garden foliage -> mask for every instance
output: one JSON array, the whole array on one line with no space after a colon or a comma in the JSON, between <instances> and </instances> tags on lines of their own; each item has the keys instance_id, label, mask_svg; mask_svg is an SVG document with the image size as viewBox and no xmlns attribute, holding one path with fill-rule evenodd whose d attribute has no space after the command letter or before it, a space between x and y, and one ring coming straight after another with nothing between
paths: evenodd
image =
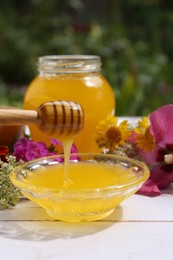
<instances>
[{"instance_id":1,"label":"garden foliage","mask_svg":"<svg viewBox=\"0 0 173 260\"><path fill-rule=\"evenodd\" d=\"M37 73L36 68L37 56L57 54L94 54L102 56L103 66L103 73L111 84L116 94L117 100L116 115L146 115L159 106L169 103L173 103L173 78L172 73L173 47L173 36L172 32L173 24L173 2L170 0L165 1L159 0L119 0L115 1L107 0L94 1L88 0L66 0L68 1L54 0L49 1L43 0L1 0L0 6L0 104L18 105L22 104L23 90ZM20 94L14 95L15 90Z\"/></svg>"}]
</instances>

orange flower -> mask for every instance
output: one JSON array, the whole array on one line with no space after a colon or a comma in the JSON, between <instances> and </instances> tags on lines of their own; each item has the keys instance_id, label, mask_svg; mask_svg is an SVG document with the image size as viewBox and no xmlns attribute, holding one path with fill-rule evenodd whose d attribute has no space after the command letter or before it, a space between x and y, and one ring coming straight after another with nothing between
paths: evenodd
<instances>
[{"instance_id":1,"label":"orange flower","mask_svg":"<svg viewBox=\"0 0 173 260\"><path fill-rule=\"evenodd\" d=\"M118 126L118 118L111 115L109 115L106 119L101 121L97 128L96 133L96 141L98 144L100 148L104 148L109 150L109 152L113 152L117 146L124 144L126 140L128 140L131 135L131 131L129 129L129 125L127 121L127 120L122 121Z\"/></svg>"},{"instance_id":2,"label":"orange flower","mask_svg":"<svg viewBox=\"0 0 173 260\"><path fill-rule=\"evenodd\" d=\"M147 117L143 117L138 123L138 125L134 130L136 134L135 139L137 147L143 150L144 151L153 151L155 147L155 141L153 137L150 132L150 125L149 121Z\"/></svg>"}]
</instances>

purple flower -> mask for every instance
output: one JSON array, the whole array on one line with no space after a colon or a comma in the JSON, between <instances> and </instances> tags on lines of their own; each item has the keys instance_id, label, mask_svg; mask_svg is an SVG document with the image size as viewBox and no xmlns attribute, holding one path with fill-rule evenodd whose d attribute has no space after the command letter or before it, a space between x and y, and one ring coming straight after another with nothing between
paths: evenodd
<instances>
[{"instance_id":1,"label":"purple flower","mask_svg":"<svg viewBox=\"0 0 173 260\"><path fill-rule=\"evenodd\" d=\"M52 138L51 139L51 143L53 144L54 148L53 150L57 153L64 153L62 144L59 140ZM79 156L75 156L71 154L73 154L78 153L77 147L73 144L72 144L70 152L71 156L70 155L70 159L75 160L79 160Z\"/></svg>"},{"instance_id":2,"label":"purple flower","mask_svg":"<svg viewBox=\"0 0 173 260\"><path fill-rule=\"evenodd\" d=\"M43 142L35 142L26 138L22 138L17 142L16 143L13 148L14 148L14 150L13 154L16 158L17 161L21 159L26 162L27 161L42 157L54 154L52 153L50 153L46 146Z\"/></svg>"},{"instance_id":3,"label":"purple flower","mask_svg":"<svg viewBox=\"0 0 173 260\"><path fill-rule=\"evenodd\" d=\"M51 140L52 146L49 148L47 148L45 144L42 142L36 142L32 140L25 138L23 138L18 141L15 144L13 148L14 150L13 154L16 158L17 161L21 159L26 162L32 160L43 157L58 154L62 154L63 152L63 150L62 143L58 140L51 138ZM71 153L77 153L77 148L73 145L72 144ZM61 161L60 157L56 157L58 158L56 159ZM74 155L73 158L74 159L77 159L76 155L75 158L74 158Z\"/></svg>"},{"instance_id":4,"label":"purple flower","mask_svg":"<svg viewBox=\"0 0 173 260\"><path fill-rule=\"evenodd\" d=\"M59 140L52 138L51 139L51 143L56 147L59 152L61 151L62 154L63 152L63 148L62 144ZM70 153L78 153L78 151L75 145L73 144L72 144Z\"/></svg>"},{"instance_id":5,"label":"purple flower","mask_svg":"<svg viewBox=\"0 0 173 260\"><path fill-rule=\"evenodd\" d=\"M76 153L78 153L77 147L73 144L72 145L71 150L71 154Z\"/></svg>"}]
</instances>

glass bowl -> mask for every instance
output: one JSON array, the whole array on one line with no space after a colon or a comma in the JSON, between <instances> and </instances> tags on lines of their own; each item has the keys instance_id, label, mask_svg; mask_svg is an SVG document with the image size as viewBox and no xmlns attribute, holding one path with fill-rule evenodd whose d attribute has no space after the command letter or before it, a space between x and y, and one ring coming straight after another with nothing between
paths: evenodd
<instances>
[{"instance_id":1,"label":"glass bowl","mask_svg":"<svg viewBox=\"0 0 173 260\"><path fill-rule=\"evenodd\" d=\"M104 154L86 154L73 154L70 159L69 164L65 164L64 155L59 156L55 155L42 158L30 161L14 169L10 175L10 178L13 184L18 187L25 197L38 204L45 209L48 215L55 219L71 222L92 221L104 218L111 214L117 205L125 199L136 192L149 177L149 170L145 164L136 160L120 156ZM66 167L66 172L64 173L64 167Z\"/></svg>"}]
</instances>

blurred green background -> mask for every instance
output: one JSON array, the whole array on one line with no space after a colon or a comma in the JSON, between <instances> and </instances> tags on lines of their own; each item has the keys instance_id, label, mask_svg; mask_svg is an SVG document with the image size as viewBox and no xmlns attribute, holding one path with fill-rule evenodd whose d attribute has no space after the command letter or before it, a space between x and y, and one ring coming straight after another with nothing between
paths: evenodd
<instances>
[{"instance_id":1,"label":"blurred green background","mask_svg":"<svg viewBox=\"0 0 173 260\"><path fill-rule=\"evenodd\" d=\"M9 105L22 106L23 96L26 88L29 83L37 73L36 64L38 57L43 55L62 54L92 54L101 56L103 63L103 73L112 86L116 94L117 102L117 115L146 115L159 106L169 103L173 103L173 77L172 73L173 53L173 1L169 0L165 1L161 0L100 0L96 1L92 0L68 0L64 1L60 0L0 0L0 105Z\"/></svg>"}]
</instances>

